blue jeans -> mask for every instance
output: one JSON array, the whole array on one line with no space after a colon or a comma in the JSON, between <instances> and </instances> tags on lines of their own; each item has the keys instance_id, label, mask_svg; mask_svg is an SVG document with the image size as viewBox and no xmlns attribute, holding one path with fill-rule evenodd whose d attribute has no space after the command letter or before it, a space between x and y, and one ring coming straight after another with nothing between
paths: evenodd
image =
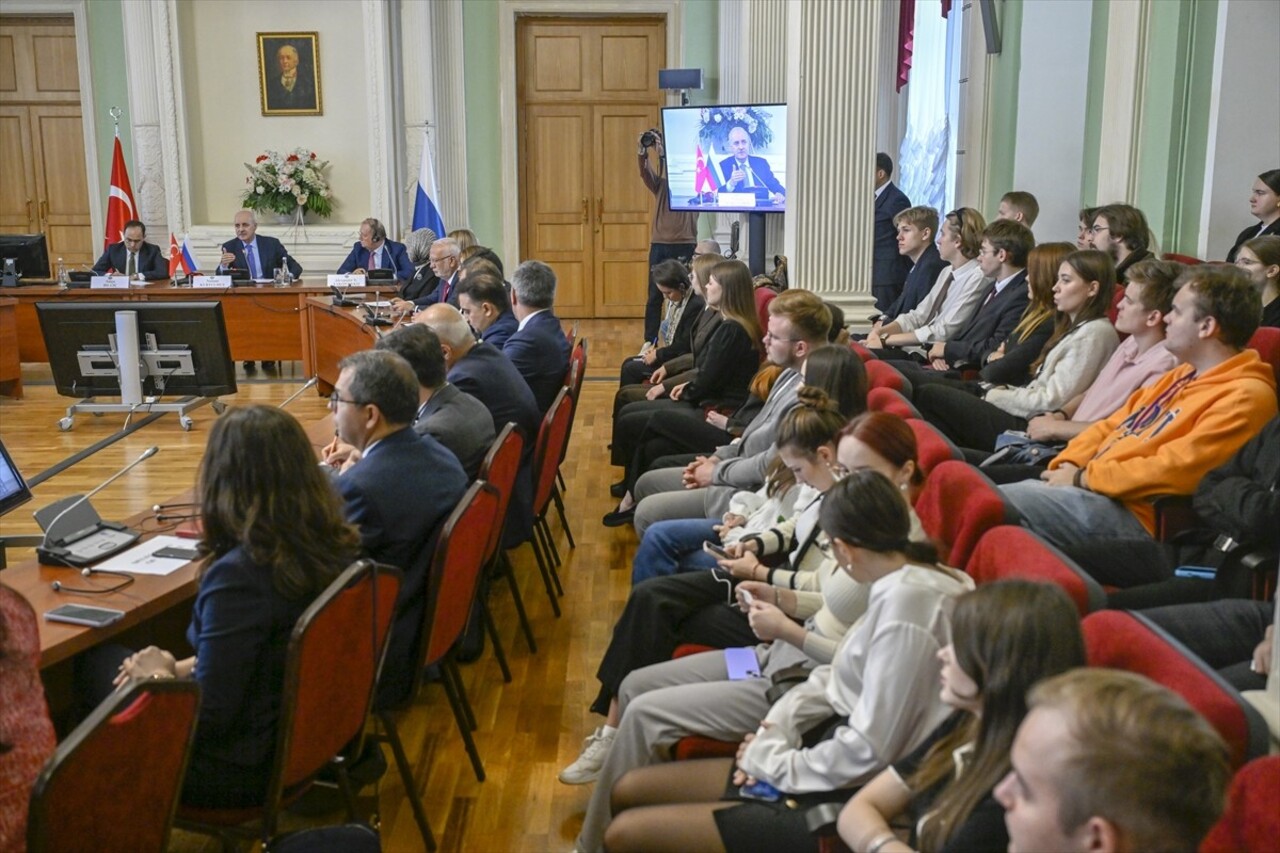
<instances>
[{"instance_id":1,"label":"blue jeans","mask_svg":"<svg viewBox=\"0 0 1280 853\"><path fill-rule=\"evenodd\" d=\"M1070 486L1051 486L1039 480L1028 480L1000 486L1001 491L1022 516L1023 524L1059 548L1066 549L1100 539L1123 539L1150 540L1151 536L1134 515L1120 502L1089 490Z\"/></svg>"},{"instance_id":2,"label":"blue jeans","mask_svg":"<svg viewBox=\"0 0 1280 853\"><path fill-rule=\"evenodd\" d=\"M673 519L654 523L646 530L633 561L632 587L651 578L690 571L716 568L716 563L713 557L702 550L702 543L708 540L718 542L719 538L712 528L717 522L712 519Z\"/></svg>"}]
</instances>

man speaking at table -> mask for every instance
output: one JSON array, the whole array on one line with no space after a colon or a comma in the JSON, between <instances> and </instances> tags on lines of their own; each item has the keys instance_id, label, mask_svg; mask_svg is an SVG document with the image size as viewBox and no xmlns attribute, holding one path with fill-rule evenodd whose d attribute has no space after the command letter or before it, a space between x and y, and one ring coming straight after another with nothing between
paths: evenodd
<instances>
[{"instance_id":1,"label":"man speaking at table","mask_svg":"<svg viewBox=\"0 0 1280 853\"><path fill-rule=\"evenodd\" d=\"M122 241L109 245L91 270L96 275L104 275L110 271L126 275L131 280L160 280L168 278L168 263L157 245L145 242L146 228L141 221L131 220L124 225Z\"/></svg>"},{"instance_id":2,"label":"man speaking at table","mask_svg":"<svg viewBox=\"0 0 1280 853\"><path fill-rule=\"evenodd\" d=\"M725 180L721 191L730 193L753 192L759 197L766 195L773 204L778 205L785 203L785 189L773 174L767 160L762 157L750 155L751 141L747 129L736 125L729 131L728 140L733 156L722 161L719 167Z\"/></svg>"},{"instance_id":3,"label":"man speaking at table","mask_svg":"<svg viewBox=\"0 0 1280 853\"><path fill-rule=\"evenodd\" d=\"M256 234L258 224L253 210L243 209L236 213L233 222L236 237L222 245L218 273L225 273L238 270L247 271L252 280L270 279L274 277L274 271L286 262L292 275L296 278L302 275L302 267L288 252L279 240L269 236ZM256 369L254 361L245 361L243 365L246 372L252 372ZM273 370L276 362L264 361L262 366L267 370Z\"/></svg>"}]
</instances>

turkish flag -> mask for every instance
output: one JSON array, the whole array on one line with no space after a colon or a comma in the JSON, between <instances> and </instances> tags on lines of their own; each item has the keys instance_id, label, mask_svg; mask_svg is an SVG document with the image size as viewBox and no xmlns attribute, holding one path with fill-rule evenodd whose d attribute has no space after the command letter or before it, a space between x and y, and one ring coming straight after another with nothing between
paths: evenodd
<instances>
[{"instance_id":1,"label":"turkish flag","mask_svg":"<svg viewBox=\"0 0 1280 853\"><path fill-rule=\"evenodd\" d=\"M178 269L182 266L182 258L180 249L175 236L171 231L171 240L169 250L169 275L171 279L175 277Z\"/></svg>"},{"instance_id":2,"label":"turkish flag","mask_svg":"<svg viewBox=\"0 0 1280 853\"><path fill-rule=\"evenodd\" d=\"M705 161L703 152L699 143L696 149L695 184L695 193L711 192L716 190L717 186L714 178Z\"/></svg>"},{"instance_id":3,"label":"turkish flag","mask_svg":"<svg viewBox=\"0 0 1280 853\"><path fill-rule=\"evenodd\" d=\"M114 147L104 240L104 249L111 245L122 241L125 223L138 218L136 206L117 130Z\"/></svg>"}]
</instances>

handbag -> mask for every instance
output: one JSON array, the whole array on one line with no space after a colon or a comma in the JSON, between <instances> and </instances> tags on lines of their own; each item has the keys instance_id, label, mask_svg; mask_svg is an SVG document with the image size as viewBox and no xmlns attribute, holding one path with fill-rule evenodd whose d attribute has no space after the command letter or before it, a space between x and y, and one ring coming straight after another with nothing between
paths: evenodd
<instances>
[{"instance_id":1,"label":"handbag","mask_svg":"<svg viewBox=\"0 0 1280 853\"><path fill-rule=\"evenodd\" d=\"M1025 432L1009 430L1002 433L997 438L994 453L980 463L980 468L998 464L1020 464L1044 467L1065 448L1066 443L1040 442L1031 439Z\"/></svg>"}]
</instances>

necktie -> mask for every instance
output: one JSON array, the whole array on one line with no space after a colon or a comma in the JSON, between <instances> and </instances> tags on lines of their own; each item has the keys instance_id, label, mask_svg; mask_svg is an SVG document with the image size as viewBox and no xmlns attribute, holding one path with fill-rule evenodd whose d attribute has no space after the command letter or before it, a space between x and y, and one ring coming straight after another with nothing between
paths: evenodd
<instances>
[{"instance_id":1,"label":"necktie","mask_svg":"<svg viewBox=\"0 0 1280 853\"><path fill-rule=\"evenodd\" d=\"M261 270L252 242L245 245L245 252L247 263L249 268L250 276L255 279L261 278Z\"/></svg>"},{"instance_id":2,"label":"necktie","mask_svg":"<svg viewBox=\"0 0 1280 853\"><path fill-rule=\"evenodd\" d=\"M445 280L442 286L442 292L441 303L447 303L450 297L452 288L452 278Z\"/></svg>"},{"instance_id":3,"label":"necktie","mask_svg":"<svg viewBox=\"0 0 1280 853\"><path fill-rule=\"evenodd\" d=\"M941 312L943 304L944 304L954 277L952 273L949 273L937 300L934 304L925 324L926 325L930 324Z\"/></svg>"},{"instance_id":4,"label":"necktie","mask_svg":"<svg viewBox=\"0 0 1280 853\"><path fill-rule=\"evenodd\" d=\"M368 270L379 269L378 258L378 249L370 250L369 257L369 263Z\"/></svg>"},{"instance_id":5,"label":"necktie","mask_svg":"<svg viewBox=\"0 0 1280 853\"><path fill-rule=\"evenodd\" d=\"M744 186L750 187L754 187L756 183L753 173L750 166L749 160L744 161L744 172L746 177Z\"/></svg>"},{"instance_id":6,"label":"necktie","mask_svg":"<svg viewBox=\"0 0 1280 853\"><path fill-rule=\"evenodd\" d=\"M127 277L131 278L135 277L137 271L136 258L136 253L130 252L128 256L126 272Z\"/></svg>"}]
</instances>

